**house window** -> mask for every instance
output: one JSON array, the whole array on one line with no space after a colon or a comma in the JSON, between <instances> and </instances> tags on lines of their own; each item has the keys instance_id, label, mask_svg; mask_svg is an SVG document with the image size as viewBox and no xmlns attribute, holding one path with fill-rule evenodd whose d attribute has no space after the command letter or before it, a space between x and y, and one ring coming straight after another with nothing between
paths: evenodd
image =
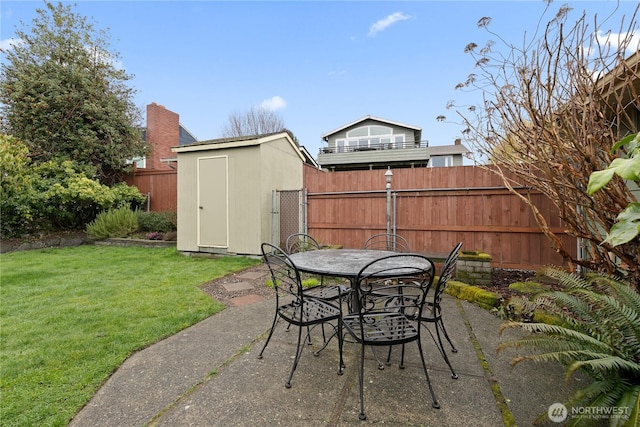
<instances>
[{"instance_id":1,"label":"house window","mask_svg":"<svg viewBox=\"0 0 640 427\"><path fill-rule=\"evenodd\" d=\"M336 144L337 152L351 151L360 150L404 148L405 134L394 135L391 127L376 125L364 126L353 129L346 134L346 139L337 139Z\"/></svg>"},{"instance_id":2,"label":"house window","mask_svg":"<svg viewBox=\"0 0 640 427\"><path fill-rule=\"evenodd\" d=\"M137 157L135 158L126 160L126 162L124 162L128 165L131 164L135 164L136 168L146 168L146 157Z\"/></svg>"},{"instance_id":3,"label":"house window","mask_svg":"<svg viewBox=\"0 0 640 427\"><path fill-rule=\"evenodd\" d=\"M446 167L453 166L453 156L449 155L450 156L434 156L429 159L428 167Z\"/></svg>"},{"instance_id":4,"label":"house window","mask_svg":"<svg viewBox=\"0 0 640 427\"><path fill-rule=\"evenodd\" d=\"M387 135L392 133L392 129L388 127L382 126L372 125L374 126L368 126L369 130L369 135Z\"/></svg>"}]
</instances>

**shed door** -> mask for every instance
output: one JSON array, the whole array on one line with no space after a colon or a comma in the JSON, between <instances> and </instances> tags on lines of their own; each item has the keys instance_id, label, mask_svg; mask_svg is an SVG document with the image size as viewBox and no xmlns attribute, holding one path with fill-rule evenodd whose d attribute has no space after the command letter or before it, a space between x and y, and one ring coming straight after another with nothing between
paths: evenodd
<instances>
[{"instance_id":1,"label":"shed door","mask_svg":"<svg viewBox=\"0 0 640 427\"><path fill-rule=\"evenodd\" d=\"M227 156L198 158L198 246L222 248L228 248L229 244L228 239L228 160Z\"/></svg>"}]
</instances>

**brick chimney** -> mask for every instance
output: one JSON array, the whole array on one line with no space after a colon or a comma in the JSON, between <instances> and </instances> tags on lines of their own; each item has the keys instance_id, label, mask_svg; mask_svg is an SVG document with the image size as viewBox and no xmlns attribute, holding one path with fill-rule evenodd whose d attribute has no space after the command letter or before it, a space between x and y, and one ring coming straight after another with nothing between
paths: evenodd
<instances>
[{"instance_id":1,"label":"brick chimney","mask_svg":"<svg viewBox=\"0 0 640 427\"><path fill-rule=\"evenodd\" d=\"M454 145L461 145L461 140L460 138L456 138L454 141Z\"/></svg>"},{"instance_id":2,"label":"brick chimney","mask_svg":"<svg viewBox=\"0 0 640 427\"><path fill-rule=\"evenodd\" d=\"M161 162L159 159L176 157L174 152L173 154L170 147L179 145L179 115L167 109L164 106L153 103L147 105L147 115L146 119L147 123L146 140L150 150L146 160L146 169L161 170L167 170L171 168L167 162Z\"/></svg>"}]
</instances>

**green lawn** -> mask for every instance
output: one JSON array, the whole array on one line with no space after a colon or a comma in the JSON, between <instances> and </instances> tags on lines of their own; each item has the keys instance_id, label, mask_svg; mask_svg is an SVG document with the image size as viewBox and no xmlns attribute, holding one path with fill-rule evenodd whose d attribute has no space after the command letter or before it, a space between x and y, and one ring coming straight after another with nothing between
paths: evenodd
<instances>
[{"instance_id":1,"label":"green lawn","mask_svg":"<svg viewBox=\"0 0 640 427\"><path fill-rule=\"evenodd\" d=\"M240 257L228 257L217 259L191 258L179 254L173 249L95 246L7 253L0 256L0 426L64 426L91 397L117 367L132 353L179 331L221 310L223 306L204 294L198 286L208 281L255 264L258 260Z\"/></svg>"}]
</instances>

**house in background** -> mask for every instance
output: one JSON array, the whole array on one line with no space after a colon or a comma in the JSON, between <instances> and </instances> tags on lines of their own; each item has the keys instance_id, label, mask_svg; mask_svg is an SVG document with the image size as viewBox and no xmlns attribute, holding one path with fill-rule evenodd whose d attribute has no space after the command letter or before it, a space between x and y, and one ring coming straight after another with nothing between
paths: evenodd
<instances>
[{"instance_id":1,"label":"house in background","mask_svg":"<svg viewBox=\"0 0 640 427\"><path fill-rule=\"evenodd\" d=\"M360 119L326 133L321 137L328 146L321 149L317 161L321 167L332 171L374 169L426 167L453 166L462 166L462 156L469 151L458 139L454 145L429 147L428 142L422 140L422 129L415 126L371 116L366 116Z\"/></svg>"},{"instance_id":2,"label":"house in background","mask_svg":"<svg viewBox=\"0 0 640 427\"><path fill-rule=\"evenodd\" d=\"M149 150L147 157L140 159L136 159L136 166L138 169L161 170L174 169L176 159L171 150L174 146L189 144L199 141L179 122L179 115L154 102L146 106L146 126L142 132L142 136Z\"/></svg>"},{"instance_id":3,"label":"house in background","mask_svg":"<svg viewBox=\"0 0 640 427\"><path fill-rule=\"evenodd\" d=\"M146 209L152 211L164 211L175 212L177 208L177 180L176 176L177 158L172 151L172 147L194 143L198 141L179 121L179 115L156 103L152 103L146 106L146 127L142 129L142 137L150 151L145 158L132 159L136 169L129 175L124 178L128 184L136 186L140 192L147 196L147 204Z\"/></svg>"}]
</instances>

